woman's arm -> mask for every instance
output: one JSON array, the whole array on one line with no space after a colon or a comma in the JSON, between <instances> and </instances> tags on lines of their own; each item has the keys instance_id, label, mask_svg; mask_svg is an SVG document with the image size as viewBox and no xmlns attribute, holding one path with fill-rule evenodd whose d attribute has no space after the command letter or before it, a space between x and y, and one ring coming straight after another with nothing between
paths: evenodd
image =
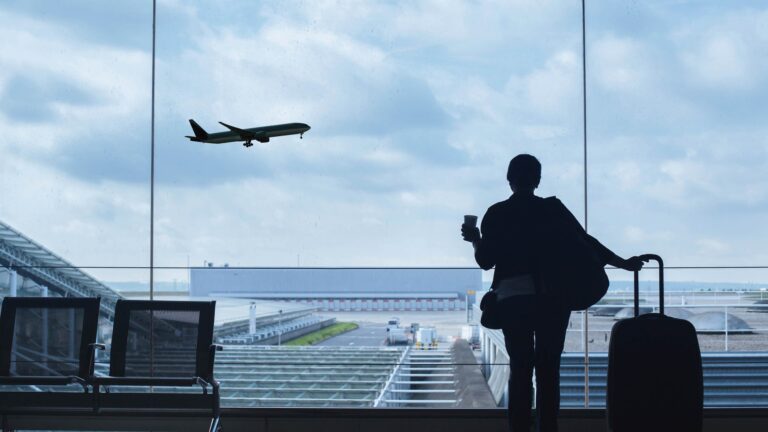
<instances>
[{"instance_id":1,"label":"woman's arm","mask_svg":"<svg viewBox=\"0 0 768 432\"><path fill-rule=\"evenodd\" d=\"M498 254L496 252L496 244L498 237L496 233L494 218L489 210L483 218L480 229L463 224L461 229L464 240L472 243L474 250L475 259L480 268L484 270L489 270L495 266Z\"/></svg>"},{"instance_id":2,"label":"woman's arm","mask_svg":"<svg viewBox=\"0 0 768 432\"><path fill-rule=\"evenodd\" d=\"M630 257L629 259L624 259L616 255L615 254L615 259L607 263L611 265L628 271L639 271L643 266L644 262L637 256Z\"/></svg>"},{"instance_id":3,"label":"woman's arm","mask_svg":"<svg viewBox=\"0 0 768 432\"><path fill-rule=\"evenodd\" d=\"M626 259L619 256L605 246L595 238L587 233L575 217L561 201L557 200L564 216L571 228L585 236L587 240L594 248L603 262L612 266L630 271L637 271L642 268L643 262L636 256Z\"/></svg>"},{"instance_id":4,"label":"woman's arm","mask_svg":"<svg viewBox=\"0 0 768 432\"><path fill-rule=\"evenodd\" d=\"M585 234L597 250L601 258L609 265L629 271L638 271L643 267L643 262L636 255L628 259L624 259L613 252L601 243L595 238L585 232Z\"/></svg>"}]
</instances>

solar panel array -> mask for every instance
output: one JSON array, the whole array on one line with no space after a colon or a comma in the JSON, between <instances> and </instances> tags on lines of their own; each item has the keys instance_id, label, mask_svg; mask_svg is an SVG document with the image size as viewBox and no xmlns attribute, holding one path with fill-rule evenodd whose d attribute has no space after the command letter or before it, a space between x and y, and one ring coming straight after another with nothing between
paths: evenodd
<instances>
[{"instance_id":1,"label":"solar panel array","mask_svg":"<svg viewBox=\"0 0 768 432\"><path fill-rule=\"evenodd\" d=\"M403 354L403 348L375 347L304 347L228 346L217 357L215 375L222 385L222 406L253 407L277 406L350 407L372 407L386 386Z\"/></svg>"},{"instance_id":2,"label":"solar panel array","mask_svg":"<svg viewBox=\"0 0 768 432\"><path fill-rule=\"evenodd\" d=\"M115 291L44 247L3 222L0 222L0 266L11 268L23 276L32 279L39 284L43 284L58 291L58 295L80 297L101 297L101 307L108 315L113 316L116 302L120 297Z\"/></svg>"},{"instance_id":3,"label":"solar panel array","mask_svg":"<svg viewBox=\"0 0 768 432\"><path fill-rule=\"evenodd\" d=\"M228 346L216 356L215 376L221 385L221 399L223 407L374 407L389 383L392 376L405 351L403 347L341 347L323 346L319 347L265 346ZM154 355L159 364L168 365L173 363L174 359L182 357L184 353L159 350ZM186 392L200 391L192 388L175 388L161 391ZM97 373L106 372L107 366L102 360L97 365ZM168 372L160 368L154 368L157 374ZM113 387L111 391L121 392L121 387Z\"/></svg>"}]
</instances>

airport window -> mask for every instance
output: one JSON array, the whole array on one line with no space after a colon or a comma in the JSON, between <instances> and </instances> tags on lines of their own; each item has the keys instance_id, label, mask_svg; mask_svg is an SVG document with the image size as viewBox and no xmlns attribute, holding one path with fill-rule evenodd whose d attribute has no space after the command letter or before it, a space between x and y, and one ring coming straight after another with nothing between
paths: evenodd
<instances>
[{"instance_id":1,"label":"airport window","mask_svg":"<svg viewBox=\"0 0 768 432\"><path fill-rule=\"evenodd\" d=\"M557 195L591 234L622 256L657 252L667 262L665 311L694 323L704 359L705 407L768 407L768 395L756 381L768 367L768 267L766 217L766 118L765 4L743 0L734 2L612 4L588 2L586 18L586 82L582 82L582 13L579 2L517 2L485 8L469 2L229 2L157 2L154 50L152 2L122 1L77 8L32 2L0 5L0 39L13 42L0 52L0 291L1 297L102 297L98 341L110 345L117 299L216 299L215 340L225 348L217 354L215 374L221 381L223 407L469 407L460 395L471 370L481 369L486 390L480 407L503 407L509 370L501 332L479 328L477 303L490 284L492 273L479 270L458 231L464 214L483 215L488 206L510 195L505 176L508 159L521 152L537 155L544 167L539 195ZM632 273L609 268L611 284L607 297L588 311L571 313L561 364L563 408L604 408L607 348L613 323L632 312ZM658 311L655 269L641 272L641 313ZM33 358L50 355L43 346L67 347L70 339L47 339ZM107 373L109 350L97 354L96 373ZM587 112L585 140L582 83L586 86Z\"/></svg>"},{"instance_id":2,"label":"airport window","mask_svg":"<svg viewBox=\"0 0 768 432\"><path fill-rule=\"evenodd\" d=\"M616 4L587 7L587 82L589 153L589 231L618 251L659 250L666 262L665 313L691 321L697 330L704 365L704 402L707 407L766 405L753 381L766 364L765 311L765 256L760 252L768 231L756 227L765 216L763 168L765 149L761 143L765 126L754 120L767 112L758 97L768 84L761 68L752 65L763 45L755 35L761 26L752 12L756 2L721 4L705 2L692 10L680 4L654 2L637 8ZM605 355L613 311L622 311L608 304L592 310L588 339L596 356ZM612 291L603 303L615 302L631 305L631 277L618 270L611 272ZM644 277L642 297L648 311L658 311L657 276L650 270ZM599 387L604 384L605 371L595 362L596 405L603 404ZM743 382L736 370L749 370Z\"/></svg>"}]
</instances>

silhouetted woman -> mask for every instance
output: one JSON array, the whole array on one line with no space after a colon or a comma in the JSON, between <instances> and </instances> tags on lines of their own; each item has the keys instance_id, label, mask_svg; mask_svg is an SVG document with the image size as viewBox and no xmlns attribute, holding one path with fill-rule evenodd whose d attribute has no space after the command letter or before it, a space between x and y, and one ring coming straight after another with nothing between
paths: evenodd
<instances>
[{"instance_id":1,"label":"silhouetted woman","mask_svg":"<svg viewBox=\"0 0 768 432\"><path fill-rule=\"evenodd\" d=\"M542 220L543 206L539 205L543 199L533 194L541 179L541 163L533 156L521 153L509 162L507 178L513 194L509 199L496 203L488 209L482 220L481 229L462 225L463 239L473 243L477 263L484 270L495 268L491 289L504 294L505 320L503 331L506 348L510 358L510 370L508 404L510 429L514 432L531 430L532 375L536 367L536 412L539 432L556 431L560 397L559 386L559 369L570 313L558 300L541 292L538 273L540 268L546 269L546 251L536 253L537 241L541 241L539 228ZM585 232L575 217L558 201L559 214L546 219L574 226L594 247L603 263L632 271L642 267L642 262L636 256L625 261ZM537 262L544 259L545 263Z\"/></svg>"}]
</instances>

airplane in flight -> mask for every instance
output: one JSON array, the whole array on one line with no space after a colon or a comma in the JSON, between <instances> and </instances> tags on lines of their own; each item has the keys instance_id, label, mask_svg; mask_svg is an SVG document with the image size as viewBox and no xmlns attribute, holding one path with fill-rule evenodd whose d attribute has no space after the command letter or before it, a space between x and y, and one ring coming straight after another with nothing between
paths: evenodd
<instances>
[{"instance_id":1,"label":"airplane in flight","mask_svg":"<svg viewBox=\"0 0 768 432\"><path fill-rule=\"evenodd\" d=\"M229 132L208 133L198 124L192 118L189 121L195 136L185 136L192 141L213 144L218 144L241 141L244 141L243 145L250 148L253 144L252 139L264 143L269 142L271 137L299 134L302 139L304 133L310 129L309 125L302 123L293 123L274 125L243 129L220 122L219 123L229 129Z\"/></svg>"}]
</instances>

